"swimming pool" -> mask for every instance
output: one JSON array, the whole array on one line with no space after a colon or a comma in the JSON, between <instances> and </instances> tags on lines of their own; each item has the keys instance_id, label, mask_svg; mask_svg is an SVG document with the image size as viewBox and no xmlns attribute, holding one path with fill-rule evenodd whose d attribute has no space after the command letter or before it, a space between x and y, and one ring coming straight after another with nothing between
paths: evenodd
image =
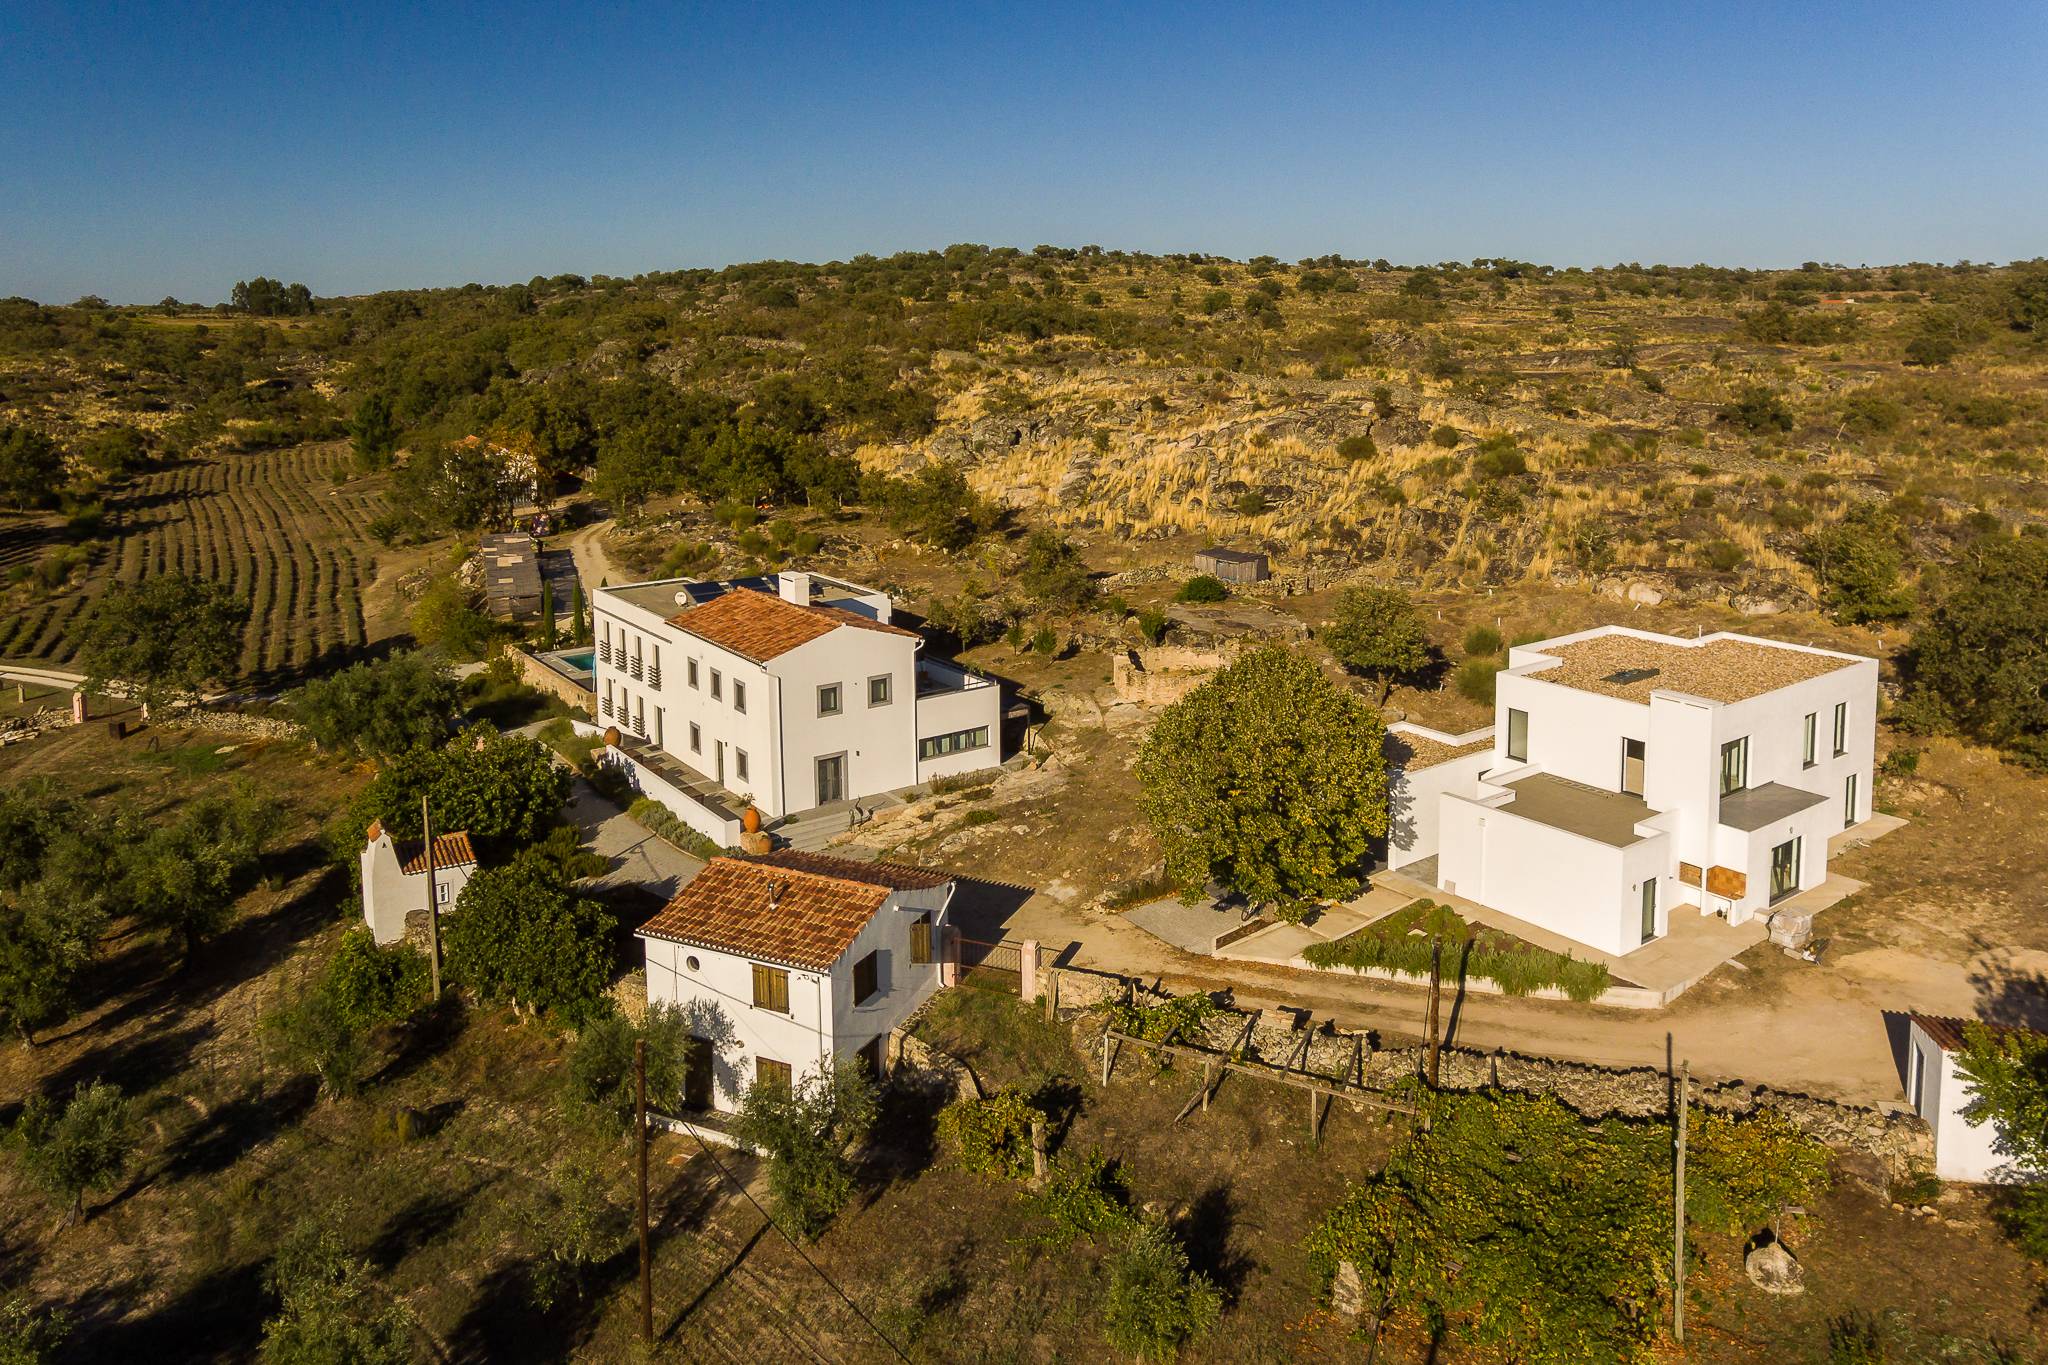
<instances>
[{"instance_id":1,"label":"swimming pool","mask_svg":"<svg viewBox=\"0 0 2048 1365\"><path fill-rule=\"evenodd\" d=\"M557 655L563 663L573 669L588 672L594 671L595 649L588 649L579 651L563 652Z\"/></svg>"}]
</instances>

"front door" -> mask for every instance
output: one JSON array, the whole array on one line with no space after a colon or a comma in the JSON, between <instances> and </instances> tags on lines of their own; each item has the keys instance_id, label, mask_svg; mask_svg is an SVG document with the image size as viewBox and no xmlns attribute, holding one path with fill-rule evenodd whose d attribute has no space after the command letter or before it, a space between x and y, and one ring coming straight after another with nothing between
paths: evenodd
<instances>
[{"instance_id":1,"label":"front door","mask_svg":"<svg viewBox=\"0 0 2048 1365\"><path fill-rule=\"evenodd\" d=\"M1770 879L1770 900L1774 903L1798 890L1800 841L1797 837L1772 849Z\"/></svg>"},{"instance_id":2,"label":"front door","mask_svg":"<svg viewBox=\"0 0 2048 1365\"><path fill-rule=\"evenodd\" d=\"M694 1036L689 1041L688 1056L683 1091L683 1100L685 1107L704 1111L713 1107L713 1045L709 1039Z\"/></svg>"},{"instance_id":3,"label":"front door","mask_svg":"<svg viewBox=\"0 0 2048 1365\"><path fill-rule=\"evenodd\" d=\"M816 804L825 805L845 799L845 754L840 754L818 759L816 763Z\"/></svg>"},{"instance_id":4,"label":"front door","mask_svg":"<svg viewBox=\"0 0 2048 1365\"><path fill-rule=\"evenodd\" d=\"M1657 881L1653 878L1643 883L1641 890L1641 931L1640 942L1647 943L1656 937L1657 891Z\"/></svg>"}]
</instances>

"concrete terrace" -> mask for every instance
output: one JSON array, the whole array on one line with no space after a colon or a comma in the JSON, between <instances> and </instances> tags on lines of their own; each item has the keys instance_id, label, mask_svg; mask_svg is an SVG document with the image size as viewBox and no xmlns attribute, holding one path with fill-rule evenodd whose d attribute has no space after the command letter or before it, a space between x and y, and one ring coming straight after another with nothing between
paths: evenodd
<instances>
[{"instance_id":1,"label":"concrete terrace","mask_svg":"<svg viewBox=\"0 0 2048 1365\"><path fill-rule=\"evenodd\" d=\"M1627 847L1640 841L1634 826L1656 814L1640 797L1605 790L1548 774L1537 774L1505 785L1515 794L1512 801L1499 809L1529 820L1616 847Z\"/></svg>"}]
</instances>

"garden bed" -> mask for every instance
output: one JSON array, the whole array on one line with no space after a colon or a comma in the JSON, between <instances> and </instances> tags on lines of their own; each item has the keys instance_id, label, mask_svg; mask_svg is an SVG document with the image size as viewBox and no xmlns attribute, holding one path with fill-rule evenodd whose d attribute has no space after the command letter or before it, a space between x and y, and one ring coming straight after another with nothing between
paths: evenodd
<instances>
[{"instance_id":1,"label":"garden bed","mask_svg":"<svg viewBox=\"0 0 2048 1365\"><path fill-rule=\"evenodd\" d=\"M1302 952L1303 959L1318 969L1382 970L1427 978L1431 968L1433 942L1442 940L1444 979L1489 981L1504 994L1516 997L1553 989L1580 1003L1596 1000L1614 983L1606 966L1536 946L1503 931L1466 920L1449 907L1422 898L1341 939L1308 945Z\"/></svg>"}]
</instances>

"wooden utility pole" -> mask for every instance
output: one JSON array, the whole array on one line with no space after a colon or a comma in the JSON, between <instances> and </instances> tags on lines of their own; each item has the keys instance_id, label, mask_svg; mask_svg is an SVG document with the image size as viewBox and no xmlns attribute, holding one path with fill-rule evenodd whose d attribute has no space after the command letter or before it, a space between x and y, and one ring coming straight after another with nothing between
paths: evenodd
<instances>
[{"instance_id":1,"label":"wooden utility pole","mask_svg":"<svg viewBox=\"0 0 2048 1365\"><path fill-rule=\"evenodd\" d=\"M1689 1089L1689 1061L1681 1064L1677 1103L1674 1220L1674 1288L1673 1311L1674 1338L1681 1346L1684 1341L1685 1266L1684 1259L1685 1213L1686 1206L1685 1178Z\"/></svg>"},{"instance_id":2,"label":"wooden utility pole","mask_svg":"<svg viewBox=\"0 0 2048 1365\"><path fill-rule=\"evenodd\" d=\"M1432 959L1427 1014L1427 1080L1432 1090L1438 1086L1440 1067L1440 1011L1442 938L1434 938L1432 942Z\"/></svg>"},{"instance_id":3,"label":"wooden utility pole","mask_svg":"<svg viewBox=\"0 0 2048 1365\"><path fill-rule=\"evenodd\" d=\"M654 1340L649 1232L649 1155L645 1067L646 1045L644 1038L635 1042L635 1069L638 1147L638 1225L641 1302L641 1336L650 1345Z\"/></svg>"},{"instance_id":4,"label":"wooden utility pole","mask_svg":"<svg viewBox=\"0 0 2048 1365\"><path fill-rule=\"evenodd\" d=\"M426 908L429 932L432 999L438 1003L442 994L442 958L439 925L438 890L436 882L435 847L431 828L428 798L423 793L421 802L426 878Z\"/></svg>"}]
</instances>

